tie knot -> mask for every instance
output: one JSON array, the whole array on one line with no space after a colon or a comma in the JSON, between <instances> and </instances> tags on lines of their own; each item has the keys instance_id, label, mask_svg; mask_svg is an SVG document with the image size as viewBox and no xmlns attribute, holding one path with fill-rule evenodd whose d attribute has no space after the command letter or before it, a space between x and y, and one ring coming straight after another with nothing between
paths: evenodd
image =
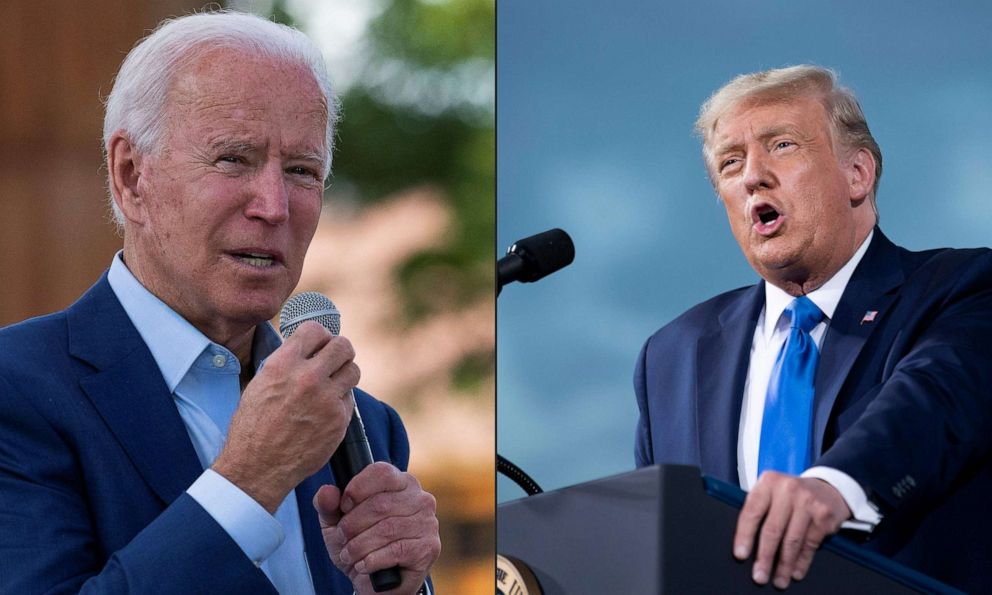
<instances>
[{"instance_id":1,"label":"tie knot","mask_svg":"<svg viewBox=\"0 0 992 595\"><path fill-rule=\"evenodd\" d=\"M823 320L824 316L823 312L806 296L801 296L791 302L786 309L791 315L790 328L798 328L808 334L817 324Z\"/></svg>"}]
</instances>

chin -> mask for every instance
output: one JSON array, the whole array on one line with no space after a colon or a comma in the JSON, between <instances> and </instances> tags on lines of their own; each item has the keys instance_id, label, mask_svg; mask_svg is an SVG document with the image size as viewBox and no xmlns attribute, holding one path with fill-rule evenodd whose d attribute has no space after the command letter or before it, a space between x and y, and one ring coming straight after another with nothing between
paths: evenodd
<instances>
[{"instance_id":1,"label":"chin","mask_svg":"<svg viewBox=\"0 0 992 595\"><path fill-rule=\"evenodd\" d=\"M754 269L764 277L769 273L773 273L777 277L787 275L789 270L795 267L798 260L793 254L769 253L760 253L754 255L749 261Z\"/></svg>"},{"instance_id":2,"label":"chin","mask_svg":"<svg viewBox=\"0 0 992 595\"><path fill-rule=\"evenodd\" d=\"M283 304L284 300L276 296L259 296L245 295L236 297L229 302L226 311L230 313L231 318L257 324L274 318L279 312Z\"/></svg>"}]
</instances>

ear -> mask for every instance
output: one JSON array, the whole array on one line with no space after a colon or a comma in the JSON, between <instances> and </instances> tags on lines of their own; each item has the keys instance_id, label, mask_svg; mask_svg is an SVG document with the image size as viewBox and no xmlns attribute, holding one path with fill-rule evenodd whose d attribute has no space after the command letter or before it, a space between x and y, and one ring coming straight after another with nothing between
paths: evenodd
<instances>
[{"instance_id":1,"label":"ear","mask_svg":"<svg viewBox=\"0 0 992 595\"><path fill-rule=\"evenodd\" d=\"M110 173L110 183L114 201L128 222L142 224L146 221L146 205L139 181L141 174L141 156L124 130L119 130L112 135L108 143L107 154L107 166Z\"/></svg>"},{"instance_id":2,"label":"ear","mask_svg":"<svg viewBox=\"0 0 992 595\"><path fill-rule=\"evenodd\" d=\"M861 203L872 192L876 175L876 164L872 153L864 148L858 148L851 156L847 168L850 197L852 203Z\"/></svg>"}]
</instances>

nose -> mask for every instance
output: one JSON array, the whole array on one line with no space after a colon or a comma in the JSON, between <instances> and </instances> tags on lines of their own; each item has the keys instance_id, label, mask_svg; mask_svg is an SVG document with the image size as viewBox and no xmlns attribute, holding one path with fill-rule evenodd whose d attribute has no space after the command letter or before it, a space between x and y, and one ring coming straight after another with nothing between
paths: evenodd
<instances>
[{"instance_id":1,"label":"nose","mask_svg":"<svg viewBox=\"0 0 992 595\"><path fill-rule=\"evenodd\" d=\"M748 192L753 193L760 189L765 189L773 187L775 182L775 177L770 167L769 158L763 151L757 150L749 151L744 165L743 182Z\"/></svg>"},{"instance_id":2,"label":"nose","mask_svg":"<svg viewBox=\"0 0 992 595\"><path fill-rule=\"evenodd\" d=\"M245 208L245 216L252 219L257 219L273 225L285 222L289 216L289 191L280 164L270 164L260 170L250 184L248 201Z\"/></svg>"}]
</instances>

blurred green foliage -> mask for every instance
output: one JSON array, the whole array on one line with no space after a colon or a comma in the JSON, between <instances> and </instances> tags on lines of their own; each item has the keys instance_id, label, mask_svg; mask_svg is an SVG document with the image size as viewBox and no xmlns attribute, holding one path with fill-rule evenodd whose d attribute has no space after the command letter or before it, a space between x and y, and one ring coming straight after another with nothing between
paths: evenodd
<instances>
[{"instance_id":1,"label":"blurred green foliage","mask_svg":"<svg viewBox=\"0 0 992 595\"><path fill-rule=\"evenodd\" d=\"M433 313L461 308L484 296L494 295L495 158L494 103L495 81L495 0L382 0L382 9L370 24L367 33L369 51L356 82L340 97L342 118L339 127L331 188L347 188L357 201L368 204L385 198L395 192L421 186L437 189L453 210L453 225L440 248L415 254L395 273L403 291L408 323ZM271 18L293 25L293 15L284 0L274 3Z\"/></svg>"},{"instance_id":2,"label":"blurred green foliage","mask_svg":"<svg viewBox=\"0 0 992 595\"><path fill-rule=\"evenodd\" d=\"M369 25L366 38L370 54L363 57L362 72L340 98L342 115L337 134L331 190L344 189L357 201L369 205L399 191L420 187L435 188L451 207L454 223L438 248L414 254L395 273L404 298L407 325L439 312L459 309L494 295L495 227L495 0L378 0L381 10ZM452 372L452 384L469 392L494 372L493 349L468 355ZM274 2L270 18L291 25L298 24L285 0Z\"/></svg>"}]
</instances>

